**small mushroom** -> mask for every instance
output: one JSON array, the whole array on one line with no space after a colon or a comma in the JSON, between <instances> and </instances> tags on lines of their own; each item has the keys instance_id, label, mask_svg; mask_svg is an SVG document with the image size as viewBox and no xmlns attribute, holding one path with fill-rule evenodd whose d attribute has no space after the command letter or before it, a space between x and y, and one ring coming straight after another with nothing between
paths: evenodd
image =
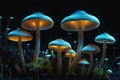
<instances>
[{"instance_id":1,"label":"small mushroom","mask_svg":"<svg viewBox=\"0 0 120 80\"><path fill-rule=\"evenodd\" d=\"M49 59L51 56L51 54L46 54L45 56L47 61L49 61Z\"/></svg>"},{"instance_id":2,"label":"small mushroom","mask_svg":"<svg viewBox=\"0 0 120 80\"><path fill-rule=\"evenodd\" d=\"M95 59L95 64L97 65L98 64L98 60L100 59L96 58Z\"/></svg>"},{"instance_id":3,"label":"small mushroom","mask_svg":"<svg viewBox=\"0 0 120 80\"><path fill-rule=\"evenodd\" d=\"M100 66L104 65L104 59L106 55L107 44L114 44L116 42L115 38L106 32L103 33L95 37L95 42L100 43L104 44L103 45L103 49L102 56L101 58L99 67L102 67Z\"/></svg>"},{"instance_id":4,"label":"small mushroom","mask_svg":"<svg viewBox=\"0 0 120 80\"><path fill-rule=\"evenodd\" d=\"M120 70L120 62L117 63L118 67L119 72Z\"/></svg>"},{"instance_id":5,"label":"small mushroom","mask_svg":"<svg viewBox=\"0 0 120 80\"><path fill-rule=\"evenodd\" d=\"M9 31L8 38L10 40L16 42L18 42L18 52L20 56L20 59L23 69L25 68L25 64L23 52L22 47L22 42L31 41L33 38L33 36L27 31L21 28L18 28L14 30L10 32Z\"/></svg>"},{"instance_id":6,"label":"small mushroom","mask_svg":"<svg viewBox=\"0 0 120 80\"><path fill-rule=\"evenodd\" d=\"M32 14L25 17L22 21L22 27L25 29L29 30L36 31L36 40L35 51L33 61L36 65L37 64L39 56L40 46L40 30L46 30L52 27L53 27L54 24L52 19L50 17L43 14L39 12L36 12Z\"/></svg>"},{"instance_id":7,"label":"small mushroom","mask_svg":"<svg viewBox=\"0 0 120 80\"><path fill-rule=\"evenodd\" d=\"M89 44L85 46L82 50L83 53L91 55L90 56L90 66L89 64L87 75L88 75L92 68L93 62L93 54L99 53L100 52L100 48L94 44Z\"/></svg>"},{"instance_id":8,"label":"small mushroom","mask_svg":"<svg viewBox=\"0 0 120 80\"><path fill-rule=\"evenodd\" d=\"M111 76L110 75L114 72L110 69L107 70L106 69L103 75L103 77Z\"/></svg>"},{"instance_id":9,"label":"small mushroom","mask_svg":"<svg viewBox=\"0 0 120 80\"><path fill-rule=\"evenodd\" d=\"M94 16L89 14L86 12L82 10L78 10L76 11L72 14L64 18L61 22L61 26L63 30L70 31L78 31L78 38L77 51L77 55L72 62L71 66L73 70L74 69L75 69L80 59L81 55L82 51L81 53L83 46L84 41L83 38L84 40L83 35L84 37L83 31L89 31L94 29L98 27L99 27L100 23L97 17Z\"/></svg>"},{"instance_id":10,"label":"small mushroom","mask_svg":"<svg viewBox=\"0 0 120 80\"><path fill-rule=\"evenodd\" d=\"M104 64L105 62L104 66L107 67L108 65L108 61L109 59L108 58L104 58Z\"/></svg>"},{"instance_id":11,"label":"small mushroom","mask_svg":"<svg viewBox=\"0 0 120 80\"><path fill-rule=\"evenodd\" d=\"M65 54L65 56L69 58L69 70L68 68L70 74L71 72L71 65L72 59L78 54L72 49L68 50Z\"/></svg>"},{"instance_id":12,"label":"small mushroom","mask_svg":"<svg viewBox=\"0 0 120 80\"><path fill-rule=\"evenodd\" d=\"M81 66L81 76L84 76L87 71L86 66L88 66L90 64L87 59L84 58L80 60L79 63Z\"/></svg>"},{"instance_id":13,"label":"small mushroom","mask_svg":"<svg viewBox=\"0 0 120 80\"><path fill-rule=\"evenodd\" d=\"M71 47L70 43L60 38L57 39L52 41L48 44L48 48L51 50L57 51L58 61L58 65L57 70L58 76L60 76L62 68L62 63L61 54L62 52L66 52L66 51L71 49Z\"/></svg>"}]
</instances>

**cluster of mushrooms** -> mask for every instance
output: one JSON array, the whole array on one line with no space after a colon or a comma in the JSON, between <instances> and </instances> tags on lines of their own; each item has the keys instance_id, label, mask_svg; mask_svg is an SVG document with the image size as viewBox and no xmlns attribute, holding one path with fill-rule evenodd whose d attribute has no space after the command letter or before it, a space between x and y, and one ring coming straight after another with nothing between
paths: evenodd
<instances>
[{"instance_id":1,"label":"cluster of mushrooms","mask_svg":"<svg viewBox=\"0 0 120 80\"><path fill-rule=\"evenodd\" d=\"M103 69L104 61L105 57L106 59L106 54L107 44L112 44L116 42L116 41L111 35L106 32L102 33L99 35L95 37L95 42L98 43L102 43L103 45L103 50L100 50L100 47L92 43L88 44L89 45L84 46L84 36L83 31L89 31L98 28L100 25L100 21L94 16L82 10L77 10L72 14L66 17L62 20L60 25L63 30L77 32L78 30L78 34L77 49L75 50L73 49L70 43L61 38L56 39L52 41L48 44L48 49L52 51L57 53L57 61L56 59L57 67L56 73L59 77L62 75L63 71L63 67L67 67L62 64L62 57L63 59L62 53L66 53L65 54L64 56L68 57L68 66L69 67L66 73L68 76L72 74L76 71L78 66L80 66L80 71L82 71L78 75L82 77L87 77L92 74L95 78L100 72L102 73L101 77L105 76L105 77L112 73L112 70L108 69L107 70ZM53 27L54 26L54 22L53 21L50 17L43 14L39 12L35 12L37 13L34 13L25 17L22 21L21 26L23 27L20 27L8 33L8 39L15 42L18 42L18 50L20 58L20 61L22 66L22 70L25 71L26 71L26 61L25 63L22 47L22 42L25 42L30 41L33 39L33 35L29 32L26 30L35 31L36 33L36 37L35 52L32 54L34 54L32 64L33 62L33 67L36 68L36 66L36 65L40 63L40 58L42 58L38 55L42 54L40 52L40 42L41 44L40 30L47 30ZM99 64L95 65L94 65L93 61L94 57L94 54L102 52L102 56L100 61ZM89 60L88 60L82 55L87 54L90 56ZM19 70L20 70L19 65L17 65L16 69ZM48 57L52 55L47 55ZM39 66L37 67L38 69L39 67ZM49 60L48 58L47 60ZM86 66L87 64L87 68Z\"/></svg>"}]
</instances>

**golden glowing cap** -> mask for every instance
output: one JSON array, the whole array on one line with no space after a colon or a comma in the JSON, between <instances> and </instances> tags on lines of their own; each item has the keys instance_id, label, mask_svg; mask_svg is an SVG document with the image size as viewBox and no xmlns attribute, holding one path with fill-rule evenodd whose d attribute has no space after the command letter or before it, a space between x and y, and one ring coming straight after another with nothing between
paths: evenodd
<instances>
[{"instance_id":1,"label":"golden glowing cap","mask_svg":"<svg viewBox=\"0 0 120 80\"><path fill-rule=\"evenodd\" d=\"M61 21L61 25L62 29L69 31L78 31L78 27L82 27L84 31L86 31L94 29L98 27L99 27L100 23L98 19L99 18L97 18L94 16L89 14L82 10L79 10L70 15L66 17Z\"/></svg>"},{"instance_id":2,"label":"golden glowing cap","mask_svg":"<svg viewBox=\"0 0 120 80\"><path fill-rule=\"evenodd\" d=\"M31 41L33 38L33 36L31 35L32 34L27 31L21 28L17 28L16 30L9 32L8 37L9 40L13 41L18 42L19 37L21 37L22 42Z\"/></svg>"},{"instance_id":3,"label":"golden glowing cap","mask_svg":"<svg viewBox=\"0 0 120 80\"><path fill-rule=\"evenodd\" d=\"M34 13L25 17L22 21L22 27L28 30L36 30L36 27L40 27L40 30L46 30L52 27L53 27L54 23L52 19L50 17L43 14L39 12L35 12L37 13Z\"/></svg>"},{"instance_id":4,"label":"golden glowing cap","mask_svg":"<svg viewBox=\"0 0 120 80\"><path fill-rule=\"evenodd\" d=\"M78 54L72 49L68 50L65 54L65 56L73 58Z\"/></svg>"},{"instance_id":5,"label":"golden glowing cap","mask_svg":"<svg viewBox=\"0 0 120 80\"><path fill-rule=\"evenodd\" d=\"M48 46L49 49L52 50L56 51L61 50L63 52L68 50L72 48L71 47L70 43L64 40L59 38L59 39L54 40L49 43Z\"/></svg>"}]
</instances>

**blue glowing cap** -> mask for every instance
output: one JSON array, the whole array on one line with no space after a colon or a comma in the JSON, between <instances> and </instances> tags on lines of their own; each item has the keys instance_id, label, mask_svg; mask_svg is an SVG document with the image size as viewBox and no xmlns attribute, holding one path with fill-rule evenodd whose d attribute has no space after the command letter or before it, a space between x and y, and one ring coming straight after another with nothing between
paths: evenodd
<instances>
[{"instance_id":1,"label":"blue glowing cap","mask_svg":"<svg viewBox=\"0 0 120 80\"><path fill-rule=\"evenodd\" d=\"M115 38L106 32L105 32L101 34L96 37L95 38L95 42L99 43L103 43L106 42L108 44L112 44L116 42Z\"/></svg>"},{"instance_id":2,"label":"blue glowing cap","mask_svg":"<svg viewBox=\"0 0 120 80\"><path fill-rule=\"evenodd\" d=\"M97 46L93 44L89 44L85 46L82 50L83 53L90 54L99 53L100 52L100 48Z\"/></svg>"}]
</instances>

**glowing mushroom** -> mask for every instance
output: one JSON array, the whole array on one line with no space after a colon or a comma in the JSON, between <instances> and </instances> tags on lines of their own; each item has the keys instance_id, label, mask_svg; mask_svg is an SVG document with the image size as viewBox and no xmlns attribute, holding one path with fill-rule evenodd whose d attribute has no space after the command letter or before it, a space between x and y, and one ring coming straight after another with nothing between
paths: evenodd
<instances>
[{"instance_id":1,"label":"glowing mushroom","mask_svg":"<svg viewBox=\"0 0 120 80\"><path fill-rule=\"evenodd\" d=\"M16 42L18 42L18 52L20 56L20 59L23 69L25 68L25 64L24 57L22 49L22 42L30 41L34 38L33 37L30 33L25 30L21 28L18 28L14 30L10 32L9 31L8 38L10 40Z\"/></svg>"},{"instance_id":2,"label":"glowing mushroom","mask_svg":"<svg viewBox=\"0 0 120 80\"><path fill-rule=\"evenodd\" d=\"M93 62L93 54L99 53L100 52L100 48L97 46L93 44L89 44L85 46L82 50L83 53L91 55L90 56L90 63L87 74L88 75L92 68Z\"/></svg>"},{"instance_id":3,"label":"glowing mushroom","mask_svg":"<svg viewBox=\"0 0 120 80\"><path fill-rule=\"evenodd\" d=\"M36 31L36 40L35 51L33 61L35 64L38 62L40 47L40 30L46 30L52 27L53 27L54 24L52 19L50 17L43 14L39 12L36 12L24 18L22 22L22 27L28 30Z\"/></svg>"},{"instance_id":4,"label":"glowing mushroom","mask_svg":"<svg viewBox=\"0 0 120 80\"><path fill-rule=\"evenodd\" d=\"M81 68L81 76L84 76L85 72L87 72L86 68L86 64L87 66L91 63L87 62L89 61L84 58L80 60L79 63L82 67Z\"/></svg>"},{"instance_id":5,"label":"glowing mushroom","mask_svg":"<svg viewBox=\"0 0 120 80\"><path fill-rule=\"evenodd\" d=\"M115 38L106 32L105 32L101 34L96 37L95 38L95 42L99 43L103 43L103 48L102 57L101 58L99 67L100 67L104 64L104 60L106 55L107 44L114 44L116 42Z\"/></svg>"},{"instance_id":6,"label":"glowing mushroom","mask_svg":"<svg viewBox=\"0 0 120 80\"><path fill-rule=\"evenodd\" d=\"M48 44L48 48L51 50L57 51L58 61L58 63L57 72L59 76L61 73L62 67L62 63L61 54L62 52L66 52L66 51L71 49L71 47L70 43L64 40L59 38L59 39L54 40L52 41Z\"/></svg>"},{"instance_id":7,"label":"glowing mushroom","mask_svg":"<svg viewBox=\"0 0 120 80\"><path fill-rule=\"evenodd\" d=\"M65 54L65 56L69 58L69 73L71 73L71 65L72 59L78 54L72 49L68 50Z\"/></svg>"},{"instance_id":8,"label":"glowing mushroom","mask_svg":"<svg viewBox=\"0 0 120 80\"><path fill-rule=\"evenodd\" d=\"M61 25L62 29L66 30L67 31L78 31L78 38L77 51L77 55L72 62L71 67L74 69L77 65L80 59L81 55L81 51L83 47L83 42L84 44L83 38L84 34L83 36L83 31L87 31L92 30L98 27L99 27L100 23L98 19L99 18L97 18L94 16L89 14L82 10L79 10L75 12L69 16L65 17L61 22Z\"/></svg>"}]
</instances>

